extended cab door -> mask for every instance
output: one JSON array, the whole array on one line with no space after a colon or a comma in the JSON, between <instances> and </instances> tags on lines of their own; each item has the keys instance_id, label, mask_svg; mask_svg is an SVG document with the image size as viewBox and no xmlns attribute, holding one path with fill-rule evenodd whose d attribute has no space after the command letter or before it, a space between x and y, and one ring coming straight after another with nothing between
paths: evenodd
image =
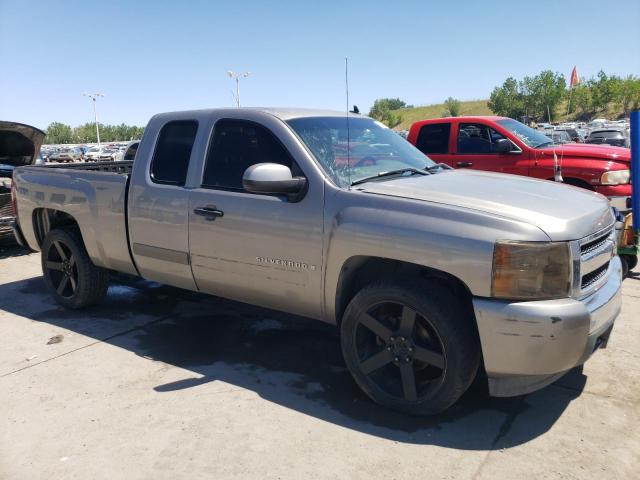
<instances>
[{"instance_id":1,"label":"extended cab door","mask_svg":"<svg viewBox=\"0 0 640 480\"><path fill-rule=\"evenodd\" d=\"M189 241L193 274L199 290L224 297L312 317L320 318L321 293L323 208L324 183L310 173L310 161L300 157L308 155L285 124L274 117L256 113L256 118L217 118L213 126L199 185L189 193ZM283 164L290 168L294 176L305 176L309 184L304 198L295 201L284 196L249 193L242 188L242 176L248 167L258 163L274 163Z\"/></svg>"},{"instance_id":2,"label":"extended cab door","mask_svg":"<svg viewBox=\"0 0 640 480\"><path fill-rule=\"evenodd\" d=\"M452 126L451 122L444 121L435 123L427 123L421 126L415 138L415 145L421 152L425 154L432 160L437 163L444 163L455 168L454 160L456 156L452 154L452 149L451 134Z\"/></svg>"},{"instance_id":3,"label":"extended cab door","mask_svg":"<svg viewBox=\"0 0 640 480\"><path fill-rule=\"evenodd\" d=\"M489 125L479 122L461 120L455 123L455 143L454 158L450 165L455 168L470 168L488 171L521 175L529 175L529 162L528 153L524 151L504 135ZM496 141L506 139L512 144L512 150L505 153L498 153L496 146Z\"/></svg>"},{"instance_id":4,"label":"extended cab door","mask_svg":"<svg viewBox=\"0 0 640 480\"><path fill-rule=\"evenodd\" d=\"M188 117L181 119L173 117L168 121L163 121L162 116L152 119L146 129L143 142L134 163L128 200L128 221L130 246L137 269L143 278L192 290L196 289L190 266L188 245L189 193L185 185L191 158L201 155L195 142L200 123L196 118Z\"/></svg>"}]
</instances>

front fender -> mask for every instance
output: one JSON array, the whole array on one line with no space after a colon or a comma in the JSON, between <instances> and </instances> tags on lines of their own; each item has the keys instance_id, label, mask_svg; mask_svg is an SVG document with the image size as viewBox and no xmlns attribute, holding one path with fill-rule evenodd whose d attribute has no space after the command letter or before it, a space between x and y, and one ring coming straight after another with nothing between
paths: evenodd
<instances>
[{"instance_id":1,"label":"front fender","mask_svg":"<svg viewBox=\"0 0 640 480\"><path fill-rule=\"evenodd\" d=\"M324 310L328 320L336 322L336 296L343 266L354 256L365 256L396 260L426 267L444 272L455 277L465 284L473 295L490 296L492 260L495 241L499 239L525 239L533 241L549 241L548 236L538 228L529 224L473 210L434 203L353 191L342 191L327 198L325 283Z\"/></svg>"}]
</instances>

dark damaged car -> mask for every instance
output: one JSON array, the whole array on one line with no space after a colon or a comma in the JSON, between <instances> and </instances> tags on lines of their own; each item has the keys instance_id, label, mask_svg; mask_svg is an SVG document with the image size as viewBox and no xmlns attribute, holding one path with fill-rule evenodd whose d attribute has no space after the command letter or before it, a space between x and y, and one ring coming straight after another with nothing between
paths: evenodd
<instances>
[{"instance_id":1,"label":"dark damaged car","mask_svg":"<svg viewBox=\"0 0 640 480\"><path fill-rule=\"evenodd\" d=\"M41 147L46 133L32 126L8 121L0 121L0 239L12 236L12 225L15 219L12 206L11 189L13 171L15 167L37 164Z\"/></svg>"}]
</instances>

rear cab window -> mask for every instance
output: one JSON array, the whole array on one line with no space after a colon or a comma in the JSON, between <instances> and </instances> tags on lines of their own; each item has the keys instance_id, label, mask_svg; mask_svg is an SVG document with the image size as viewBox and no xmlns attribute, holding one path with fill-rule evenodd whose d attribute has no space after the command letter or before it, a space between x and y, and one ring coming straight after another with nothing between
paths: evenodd
<instances>
[{"instance_id":1,"label":"rear cab window","mask_svg":"<svg viewBox=\"0 0 640 480\"><path fill-rule=\"evenodd\" d=\"M155 148L150 167L150 176L154 183L182 186L185 184L191 153L195 140L198 127L198 123L194 120L169 121L161 128Z\"/></svg>"},{"instance_id":2,"label":"rear cab window","mask_svg":"<svg viewBox=\"0 0 640 480\"><path fill-rule=\"evenodd\" d=\"M451 123L433 123L421 126L416 143L416 147L425 154L445 154L449 152L449 143L451 127Z\"/></svg>"}]
</instances>

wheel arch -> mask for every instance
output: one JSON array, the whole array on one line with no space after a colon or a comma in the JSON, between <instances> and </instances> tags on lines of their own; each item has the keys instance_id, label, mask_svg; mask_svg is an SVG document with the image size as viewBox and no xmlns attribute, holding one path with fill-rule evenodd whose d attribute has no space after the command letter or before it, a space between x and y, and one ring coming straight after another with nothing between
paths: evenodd
<instances>
[{"instance_id":1,"label":"wheel arch","mask_svg":"<svg viewBox=\"0 0 640 480\"><path fill-rule=\"evenodd\" d=\"M63 227L76 228L82 237L82 232L78 221L70 214L61 210L46 208L35 208L32 213L32 219L33 229L38 246L41 247L46 236L52 229Z\"/></svg>"},{"instance_id":2,"label":"wheel arch","mask_svg":"<svg viewBox=\"0 0 640 480\"><path fill-rule=\"evenodd\" d=\"M563 177L563 183L569 185L575 186L581 188L592 191L596 191L595 190L594 186L590 184L585 180L573 177ZM554 177L546 179L550 181L554 181Z\"/></svg>"},{"instance_id":3,"label":"wheel arch","mask_svg":"<svg viewBox=\"0 0 640 480\"><path fill-rule=\"evenodd\" d=\"M392 279L401 279L414 278L436 283L450 289L456 297L461 299L464 306L475 319L472 301L472 295L468 286L460 279L449 273L423 265L389 258L368 256L354 256L349 258L343 263L338 279L335 298L335 323L339 325L346 307L360 289L372 282L383 278Z\"/></svg>"}]
</instances>

